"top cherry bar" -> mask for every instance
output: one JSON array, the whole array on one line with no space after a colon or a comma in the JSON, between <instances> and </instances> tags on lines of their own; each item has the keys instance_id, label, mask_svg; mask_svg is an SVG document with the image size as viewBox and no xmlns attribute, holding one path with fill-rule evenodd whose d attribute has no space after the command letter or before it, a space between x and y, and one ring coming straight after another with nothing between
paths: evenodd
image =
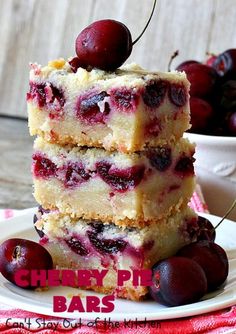
<instances>
[{"instance_id":1,"label":"top cherry bar","mask_svg":"<svg viewBox=\"0 0 236 334\"><path fill-rule=\"evenodd\" d=\"M73 60L58 59L50 62L45 67L35 64L31 64L30 79L30 89L27 95L30 135L39 135L49 142L62 145L69 144L91 147L102 147L109 151L132 152L142 151L147 147L154 147L178 141L190 126L189 97L189 84L184 73L174 71L165 73L145 71L135 64L124 66L114 72L107 72L96 69L88 71L80 67L74 67Z\"/></svg>"}]
</instances>

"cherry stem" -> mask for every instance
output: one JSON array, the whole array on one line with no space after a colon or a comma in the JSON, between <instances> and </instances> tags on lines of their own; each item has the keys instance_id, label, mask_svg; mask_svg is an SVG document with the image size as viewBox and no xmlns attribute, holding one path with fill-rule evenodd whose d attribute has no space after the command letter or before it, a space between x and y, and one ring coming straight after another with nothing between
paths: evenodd
<instances>
[{"instance_id":1,"label":"cherry stem","mask_svg":"<svg viewBox=\"0 0 236 334\"><path fill-rule=\"evenodd\" d=\"M219 223L215 226L215 229L222 223L225 218L229 215L236 205L236 198L226 213L222 218Z\"/></svg>"},{"instance_id":2,"label":"cherry stem","mask_svg":"<svg viewBox=\"0 0 236 334\"><path fill-rule=\"evenodd\" d=\"M135 42L139 42L138 41L142 36L146 30L152 18L156 5L157 0L154 0L152 11L148 20L142 32L135 40L132 44L133 45L137 43Z\"/></svg>"},{"instance_id":3,"label":"cherry stem","mask_svg":"<svg viewBox=\"0 0 236 334\"><path fill-rule=\"evenodd\" d=\"M172 71L171 70L171 65L174 58L175 58L179 55L179 51L177 49L172 55L169 61L168 66L168 72Z\"/></svg>"}]
</instances>

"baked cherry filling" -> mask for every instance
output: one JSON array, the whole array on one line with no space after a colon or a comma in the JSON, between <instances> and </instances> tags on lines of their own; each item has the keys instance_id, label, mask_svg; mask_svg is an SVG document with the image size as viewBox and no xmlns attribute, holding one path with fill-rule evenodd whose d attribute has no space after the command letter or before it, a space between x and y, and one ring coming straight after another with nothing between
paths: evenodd
<instances>
[{"instance_id":1,"label":"baked cherry filling","mask_svg":"<svg viewBox=\"0 0 236 334\"><path fill-rule=\"evenodd\" d=\"M72 237L69 239L65 240L66 243L71 250L77 254L81 256L85 256L89 254L89 252L82 243L81 241L76 238Z\"/></svg>"},{"instance_id":2,"label":"baked cherry filling","mask_svg":"<svg viewBox=\"0 0 236 334\"><path fill-rule=\"evenodd\" d=\"M145 129L145 135L150 136L155 136L160 135L158 134L162 131L162 127L161 120L157 118L155 118L150 121L150 122L146 124Z\"/></svg>"},{"instance_id":3,"label":"baked cherry filling","mask_svg":"<svg viewBox=\"0 0 236 334\"><path fill-rule=\"evenodd\" d=\"M112 106L113 104L117 110L127 112L131 112L135 111L139 101L139 96L135 90L136 89L119 88L121 89L115 89L111 90L110 95Z\"/></svg>"},{"instance_id":4,"label":"baked cherry filling","mask_svg":"<svg viewBox=\"0 0 236 334\"><path fill-rule=\"evenodd\" d=\"M87 231L87 237L91 245L89 248L86 240L87 249L84 245L82 241L75 236L65 240L66 244L69 246L72 251L79 255L84 256L88 255L92 251L91 246L98 252L101 254L115 254L119 252L123 252L126 247L127 243L126 241L120 238L115 239L103 238L102 233L104 230L104 225L100 222L93 221L88 225L92 227L92 229ZM105 228L109 230L109 227L105 227Z\"/></svg>"},{"instance_id":5,"label":"baked cherry filling","mask_svg":"<svg viewBox=\"0 0 236 334\"><path fill-rule=\"evenodd\" d=\"M169 98L172 103L178 107L181 107L185 105L187 101L187 93L186 89L183 85L179 84L171 84L169 88Z\"/></svg>"},{"instance_id":6,"label":"baked cherry filling","mask_svg":"<svg viewBox=\"0 0 236 334\"><path fill-rule=\"evenodd\" d=\"M195 160L192 156L184 156L180 157L175 166L175 168L174 170L177 175L178 173L178 176L182 177L194 175L194 166L193 164Z\"/></svg>"},{"instance_id":7,"label":"baked cherry filling","mask_svg":"<svg viewBox=\"0 0 236 334\"><path fill-rule=\"evenodd\" d=\"M120 252L122 252L125 248L127 244L127 242L121 239L110 239L100 238L98 237L96 232L89 231L88 232L87 231L88 237L91 243L100 253L105 254L114 254Z\"/></svg>"},{"instance_id":8,"label":"baked cherry filling","mask_svg":"<svg viewBox=\"0 0 236 334\"><path fill-rule=\"evenodd\" d=\"M142 95L144 103L149 107L151 108L155 108L159 107L162 103L165 97L168 87L168 82L167 82L163 80L151 80L146 86Z\"/></svg>"},{"instance_id":9,"label":"baked cherry filling","mask_svg":"<svg viewBox=\"0 0 236 334\"><path fill-rule=\"evenodd\" d=\"M33 161L32 170L35 177L40 178L47 179L56 175L57 168L55 164L49 159L45 156L39 153L35 153L32 158L33 158Z\"/></svg>"},{"instance_id":10,"label":"baked cherry filling","mask_svg":"<svg viewBox=\"0 0 236 334\"><path fill-rule=\"evenodd\" d=\"M161 172L163 172L167 170L170 166L172 162L172 159L171 148L167 147L158 147L154 149L150 149L147 153L147 156L149 159L151 165L157 170Z\"/></svg>"},{"instance_id":11,"label":"baked cherry filling","mask_svg":"<svg viewBox=\"0 0 236 334\"><path fill-rule=\"evenodd\" d=\"M80 120L90 124L99 123L105 123L107 116L110 112L110 106L108 102L104 99L109 96L108 95L105 91L101 91L103 92L97 93L91 92L87 94L80 96L77 101L76 108L76 114L77 116Z\"/></svg>"},{"instance_id":12,"label":"baked cherry filling","mask_svg":"<svg viewBox=\"0 0 236 334\"><path fill-rule=\"evenodd\" d=\"M63 93L61 89L59 89L50 83L46 83L38 84L31 82L30 85L30 89L28 94L27 92L27 100L31 99L35 101L39 107L40 108L46 107L50 112L49 116L52 118L60 117L65 103L65 98Z\"/></svg>"},{"instance_id":13,"label":"baked cherry filling","mask_svg":"<svg viewBox=\"0 0 236 334\"><path fill-rule=\"evenodd\" d=\"M63 168L65 171L64 182L64 186L67 187L71 188L75 187L85 181L90 180L88 179L92 176L87 172L86 172L84 167L82 163L76 163L69 162L67 166L63 166Z\"/></svg>"},{"instance_id":14,"label":"baked cherry filling","mask_svg":"<svg viewBox=\"0 0 236 334\"><path fill-rule=\"evenodd\" d=\"M143 166L137 166L129 167L125 169L120 169L116 168L111 164L107 162L103 161L96 163L96 171L87 171L81 162L74 162L70 161L65 164L61 167L57 168L57 166L48 158L46 156L36 152L33 156L33 163L32 170L35 177L38 178L49 179L50 177L54 177L61 181L64 184L65 188L73 188L80 185L82 183L87 181L96 174L114 190L121 192L124 192L130 189L134 189L141 181L144 175L145 167Z\"/></svg>"},{"instance_id":15,"label":"baked cherry filling","mask_svg":"<svg viewBox=\"0 0 236 334\"><path fill-rule=\"evenodd\" d=\"M162 104L167 92L168 92L168 96L171 103L178 107L181 107L185 105L187 101L187 92L185 87L181 84L175 84L177 83L169 84L167 81L159 79L161 80L151 80L147 85L142 95L144 103L149 107L152 108L156 108L160 106Z\"/></svg>"},{"instance_id":16,"label":"baked cherry filling","mask_svg":"<svg viewBox=\"0 0 236 334\"><path fill-rule=\"evenodd\" d=\"M98 175L113 189L120 192L124 192L128 190L128 189L132 189L136 187L141 181L143 177L145 168L144 166L135 166L124 169L120 169L116 168L109 163L104 161L103 161L96 163L96 167Z\"/></svg>"},{"instance_id":17,"label":"baked cherry filling","mask_svg":"<svg viewBox=\"0 0 236 334\"><path fill-rule=\"evenodd\" d=\"M93 228L94 232L98 233L102 233L104 229L104 226L102 222L100 221L93 221L88 224Z\"/></svg>"}]
</instances>

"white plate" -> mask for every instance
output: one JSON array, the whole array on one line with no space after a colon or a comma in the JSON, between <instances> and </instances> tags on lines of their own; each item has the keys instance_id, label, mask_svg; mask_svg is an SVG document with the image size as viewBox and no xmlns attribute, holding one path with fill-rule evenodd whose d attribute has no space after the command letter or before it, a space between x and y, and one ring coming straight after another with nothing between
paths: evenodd
<instances>
[{"instance_id":1,"label":"white plate","mask_svg":"<svg viewBox=\"0 0 236 334\"><path fill-rule=\"evenodd\" d=\"M236 223L225 219L222 225L218 228L216 242L225 248L228 254L230 265L229 275L225 286L213 293L206 295L202 301L184 306L174 307L166 307L153 301L135 302L119 299L115 300L115 308L113 312L109 313L81 313L77 312L71 313L64 312L58 313L53 312L52 300L54 295L62 295L67 296L73 294L78 294L78 289L62 287L51 288L47 291L41 292L30 291L19 288L10 283L0 274L0 289L1 301L13 306L21 309L46 315L52 315L64 318L80 318L84 320L90 320L98 317L102 320L105 318L118 321L131 320L156 320L176 318L196 315L224 308L236 304ZM0 242L13 237L19 237L34 240L39 240L33 227L32 220L34 209L27 211L24 215L16 217L0 223L1 237ZM215 226L220 218L215 216L204 214ZM100 295L92 292L81 291L82 295Z\"/></svg>"}]
</instances>

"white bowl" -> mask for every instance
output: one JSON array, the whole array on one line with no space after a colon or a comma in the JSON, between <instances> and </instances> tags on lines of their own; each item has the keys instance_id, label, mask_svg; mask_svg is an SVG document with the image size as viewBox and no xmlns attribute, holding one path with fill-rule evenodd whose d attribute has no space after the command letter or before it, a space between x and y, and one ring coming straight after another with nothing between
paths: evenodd
<instances>
[{"instance_id":1,"label":"white bowl","mask_svg":"<svg viewBox=\"0 0 236 334\"><path fill-rule=\"evenodd\" d=\"M188 138L192 142L196 144L195 163L195 171L197 178L197 182L201 185L204 197L209 208L210 213L220 216L224 215L236 197L236 137L229 137L204 135L189 133L185 133L184 136ZM232 220L236 221L236 210L235 208L229 216Z\"/></svg>"}]
</instances>

